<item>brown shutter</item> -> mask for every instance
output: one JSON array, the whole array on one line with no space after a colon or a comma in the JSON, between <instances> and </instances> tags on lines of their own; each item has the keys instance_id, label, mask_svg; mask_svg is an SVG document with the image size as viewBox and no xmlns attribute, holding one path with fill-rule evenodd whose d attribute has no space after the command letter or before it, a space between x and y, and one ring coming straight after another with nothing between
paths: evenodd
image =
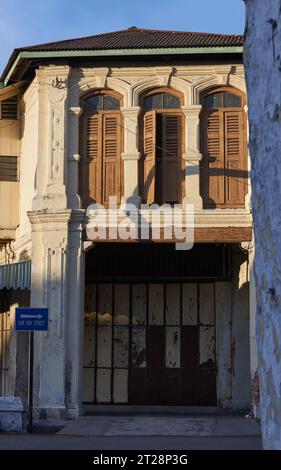
<instances>
[{"instance_id":1,"label":"brown shutter","mask_svg":"<svg viewBox=\"0 0 281 470\"><path fill-rule=\"evenodd\" d=\"M121 117L120 113L107 113L103 115L103 202L108 204L109 196L117 196L118 202L120 204L121 194Z\"/></svg>"},{"instance_id":2,"label":"brown shutter","mask_svg":"<svg viewBox=\"0 0 281 470\"><path fill-rule=\"evenodd\" d=\"M202 163L203 179L204 183L203 185L204 201L206 205L213 206L217 204L225 204L225 187L224 164L224 148L223 135L224 131L223 110L218 111L204 112L204 144L205 149L204 154L204 158Z\"/></svg>"},{"instance_id":3,"label":"brown shutter","mask_svg":"<svg viewBox=\"0 0 281 470\"><path fill-rule=\"evenodd\" d=\"M179 202L179 167L180 145L181 140L180 135L180 117L177 115L162 115L162 188L162 202L175 203Z\"/></svg>"},{"instance_id":4,"label":"brown shutter","mask_svg":"<svg viewBox=\"0 0 281 470\"><path fill-rule=\"evenodd\" d=\"M244 200L246 192L247 178L245 174L246 168L244 154L244 149L243 116L242 111L225 111L224 115L225 131L224 140L225 138L225 157L226 179L226 204L233 205L244 205Z\"/></svg>"},{"instance_id":5,"label":"brown shutter","mask_svg":"<svg viewBox=\"0 0 281 470\"><path fill-rule=\"evenodd\" d=\"M85 198L90 202L102 202L101 192L102 158L102 123L101 118L103 117L99 114L93 114L87 118L87 160L89 167L88 175L89 181L89 197Z\"/></svg>"},{"instance_id":6,"label":"brown shutter","mask_svg":"<svg viewBox=\"0 0 281 470\"><path fill-rule=\"evenodd\" d=\"M156 115L155 111L150 111L145 113L144 118L144 178L144 190L145 200L149 205L155 201L155 176L156 142Z\"/></svg>"},{"instance_id":7,"label":"brown shutter","mask_svg":"<svg viewBox=\"0 0 281 470\"><path fill-rule=\"evenodd\" d=\"M0 181L7 181L14 182L18 181L18 175L17 177L18 172L17 167L17 157L9 156L0 156Z\"/></svg>"}]
</instances>

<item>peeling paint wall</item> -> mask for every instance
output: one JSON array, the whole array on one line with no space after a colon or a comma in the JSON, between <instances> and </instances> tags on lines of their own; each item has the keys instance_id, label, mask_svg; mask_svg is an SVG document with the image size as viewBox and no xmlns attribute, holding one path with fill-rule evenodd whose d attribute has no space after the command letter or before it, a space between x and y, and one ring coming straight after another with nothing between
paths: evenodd
<instances>
[{"instance_id":1,"label":"peeling paint wall","mask_svg":"<svg viewBox=\"0 0 281 470\"><path fill-rule=\"evenodd\" d=\"M245 0L246 8L246 35L244 57L248 90L250 133L250 146L252 173L252 200L255 236L255 272L257 299L257 337L259 360L258 372L260 389L263 444L265 449L281 449L281 317L280 313L281 299L281 263L280 232L281 210L281 115L280 111L281 63L281 0Z\"/></svg>"}]
</instances>

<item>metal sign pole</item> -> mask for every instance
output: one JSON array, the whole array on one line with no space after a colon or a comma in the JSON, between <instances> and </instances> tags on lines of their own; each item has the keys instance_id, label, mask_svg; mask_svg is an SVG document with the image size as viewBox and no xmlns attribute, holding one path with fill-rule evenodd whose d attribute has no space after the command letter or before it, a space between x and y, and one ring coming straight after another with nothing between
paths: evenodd
<instances>
[{"instance_id":1,"label":"metal sign pole","mask_svg":"<svg viewBox=\"0 0 281 470\"><path fill-rule=\"evenodd\" d=\"M28 428L28 432L32 433L33 429L33 377L34 349L34 331L30 331L29 338L29 409Z\"/></svg>"},{"instance_id":2,"label":"metal sign pole","mask_svg":"<svg viewBox=\"0 0 281 470\"><path fill-rule=\"evenodd\" d=\"M48 307L16 307L16 331L29 331L29 379L28 408L29 412L28 421L28 432L33 433L33 386L34 352L34 331L48 331Z\"/></svg>"}]
</instances>

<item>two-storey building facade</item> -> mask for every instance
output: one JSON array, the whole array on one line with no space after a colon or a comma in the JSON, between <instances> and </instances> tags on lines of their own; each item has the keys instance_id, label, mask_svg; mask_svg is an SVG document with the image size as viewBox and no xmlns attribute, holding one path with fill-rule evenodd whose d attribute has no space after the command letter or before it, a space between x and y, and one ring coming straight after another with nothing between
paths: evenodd
<instances>
[{"instance_id":1,"label":"two-storey building facade","mask_svg":"<svg viewBox=\"0 0 281 470\"><path fill-rule=\"evenodd\" d=\"M77 416L83 408L99 403L215 406L236 409L249 409L251 405L251 382L256 380L254 287L251 278L253 252L249 173L250 163L247 146L247 101L242 56L242 36L146 30L133 27L127 30L29 47L15 50L3 73L0 94L0 161L1 259L2 267L1 380L2 394L27 396L27 335L14 332L14 305L49 306L49 331L35 336L35 406L41 416ZM86 209L96 203L107 209L112 196L116 197L120 224L131 204L136 208L139 221L151 215L151 203L162 207L157 241L149 232L147 239L123 239L119 236L93 240L89 235L93 214ZM194 247L189 250L175 250L176 237L165 238L163 220L165 212L179 204L194 207Z\"/></svg>"}]
</instances>

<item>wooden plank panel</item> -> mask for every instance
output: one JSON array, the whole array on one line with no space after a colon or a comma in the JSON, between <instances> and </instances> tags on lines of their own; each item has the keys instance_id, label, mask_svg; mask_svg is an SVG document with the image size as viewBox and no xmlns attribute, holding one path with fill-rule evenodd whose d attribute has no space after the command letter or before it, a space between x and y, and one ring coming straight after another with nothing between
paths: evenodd
<instances>
[{"instance_id":1,"label":"wooden plank panel","mask_svg":"<svg viewBox=\"0 0 281 470\"><path fill-rule=\"evenodd\" d=\"M82 375L82 402L89 403L93 403L94 401L94 389L95 369L93 368L83 368Z\"/></svg>"},{"instance_id":2,"label":"wooden plank panel","mask_svg":"<svg viewBox=\"0 0 281 470\"><path fill-rule=\"evenodd\" d=\"M194 243L238 243L242 241L251 241L253 237L253 230L251 226L230 227L194 227ZM140 243L140 240L132 239L124 240L118 236L116 239L96 239L94 243ZM175 243L179 241L174 238L168 239L164 237L164 230L160 229L160 238L157 238L157 243ZM86 236L84 240L87 240Z\"/></svg>"},{"instance_id":3,"label":"wooden plank panel","mask_svg":"<svg viewBox=\"0 0 281 470\"><path fill-rule=\"evenodd\" d=\"M161 284L150 284L149 287L149 324L152 325L163 325L164 319L164 306L163 285Z\"/></svg>"},{"instance_id":4,"label":"wooden plank panel","mask_svg":"<svg viewBox=\"0 0 281 470\"><path fill-rule=\"evenodd\" d=\"M0 123L0 155L11 156L20 156L20 130L19 121L6 120L1 122Z\"/></svg>"},{"instance_id":5,"label":"wooden plank panel","mask_svg":"<svg viewBox=\"0 0 281 470\"><path fill-rule=\"evenodd\" d=\"M97 402L100 403L107 403L111 402L111 370L109 369L98 369L97 372L97 381L96 394Z\"/></svg>"},{"instance_id":6,"label":"wooden plank panel","mask_svg":"<svg viewBox=\"0 0 281 470\"><path fill-rule=\"evenodd\" d=\"M116 403L127 403L128 401L128 370L120 369L114 369L114 375L113 380L114 378L113 393L113 402Z\"/></svg>"},{"instance_id":7,"label":"wooden plank panel","mask_svg":"<svg viewBox=\"0 0 281 470\"><path fill-rule=\"evenodd\" d=\"M128 367L129 344L129 330L127 326L115 326L114 329L114 368L124 368Z\"/></svg>"},{"instance_id":8,"label":"wooden plank panel","mask_svg":"<svg viewBox=\"0 0 281 470\"><path fill-rule=\"evenodd\" d=\"M214 309L215 311L214 302L214 284L205 284L201 283L199 287L199 321L201 325L214 325Z\"/></svg>"},{"instance_id":9,"label":"wooden plank panel","mask_svg":"<svg viewBox=\"0 0 281 470\"><path fill-rule=\"evenodd\" d=\"M134 367L141 368L145 368L146 366L146 328L144 327L133 327L132 330L132 366Z\"/></svg>"},{"instance_id":10,"label":"wooden plank panel","mask_svg":"<svg viewBox=\"0 0 281 470\"><path fill-rule=\"evenodd\" d=\"M101 284L99 285L98 286L98 296L99 300L98 307L98 323L101 324L112 324L112 307L113 309L112 300L112 285L110 284Z\"/></svg>"},{"instance_id":11,"label":"wooden plank panel","mask_svg":"<svg viewBox=\"0 0 281 470\"><path fill-rule=\"evenodd\" d=\"M129 325L130 299L130 290L128 284L115 284L115 299L114 322L115 324L124 325Z\"/></svg>"},{"instance_id":12,"label":"wooden plank panel","mask_svg":"<svg viewBox=\"0 0 281 470\"><path fill-rule=\"evenodd\" d=\"M197 288L198 290L197 284L183 284L182 289L182 325L198 325L198 313Z\"/></svg>"},{"instance_id":13,"label":"wooden plank panel","mask_svg":"<svg viewBox=\"0 0 281 470\"><path fill-rule=\"evenodd\" d=\"M19 183L17 182L0 181L0 215L1 213L0 222L0 227L8 229L15 229L19 222Z\"/></svg>"},{"instance_id":14,"label":"wooden plank panel","mask_svg":"<svg viewBox=\"0 0 281 470\"><path fill-rule=\"evenodd\" d=\"M180 368L181 344L181 327L166 327L166 368Z\"/></svg>"},{"instance_id":15,"label":"wooden plank panel","mask_svg":"<svg viewBox=\"0 0 281 470\"><path fill-rule=\"evenodd\" d=\"M180 323L180 284L167 284L166 287L166 304L165 317L166 325L179 325Z\"/></svg>"},{"instance_id":16,"label":"wooden plank panel","mask_svg":"<svg viewBox=\"0 0 281 470\"><path fill-rule=\"evenodd\" d=\"M100 367L111 367L111 359L112 337L112 330L110 326L99 326L97 330L97 366Z\"/></svg>"},{"instance_id":17,"label":"wooden plank panel","mask_svg":"<svg viewBox=\"0 0 281 470\"><path fill-rule=\"evenodd\" d=\"M199 329L200 330L199 337L199 359L200 367L204 367L213 368L215 363L215 336L214 327L206 326L200 326Z\"/></svg>"},{"instance_id":18,"label":"wooden plank panel","mask_svg":"<svg viewBox=\"0 0 281 470\"><path fill-rule=\"evenodd\" d=\"M132 323L135 325L142 325L146 324L146 311L147 307L146 303L147 303L146 297L147 293L147 288L145 284L137 284L132 286Z\"/></svg>"}]
</instances>

